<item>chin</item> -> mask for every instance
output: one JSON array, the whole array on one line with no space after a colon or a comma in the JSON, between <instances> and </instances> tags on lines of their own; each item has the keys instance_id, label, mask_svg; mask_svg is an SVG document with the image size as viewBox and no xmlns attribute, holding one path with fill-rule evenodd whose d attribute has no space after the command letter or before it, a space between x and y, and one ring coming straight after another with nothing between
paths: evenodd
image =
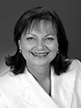
<instances>
[{"instance_id":1,"label":"chin","mask_svg":"<svg viewBox=\"0 0 81 108\"><path fill-rule=\"evenodd\" d=\"M31 63L33 63L33 65L39 66L43 66L49 64L49 62L47 61L39 60Z\"/></svg>"}]
</instances>

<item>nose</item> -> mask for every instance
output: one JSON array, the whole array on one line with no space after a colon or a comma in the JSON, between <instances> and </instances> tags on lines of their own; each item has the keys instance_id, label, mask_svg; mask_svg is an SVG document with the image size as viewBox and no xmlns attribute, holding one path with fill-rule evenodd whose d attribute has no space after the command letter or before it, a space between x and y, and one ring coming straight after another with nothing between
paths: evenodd
<instances>
[{"instance_id":1,"label":"nose","mask_svg":"<svg viewBox=\"0 0 81 108\"><path fill-rule=\"evenodd\" d=\"M37 46L38 50L40 50L44 49L44 45L43 41L38 41Z\"/></svg>"}]
</instances>

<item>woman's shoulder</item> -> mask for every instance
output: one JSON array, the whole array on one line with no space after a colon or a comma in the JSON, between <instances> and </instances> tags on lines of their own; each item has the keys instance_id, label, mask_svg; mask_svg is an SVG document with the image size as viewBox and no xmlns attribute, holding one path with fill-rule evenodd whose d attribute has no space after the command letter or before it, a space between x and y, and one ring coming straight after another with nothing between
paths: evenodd
<instances>
[{"instance_id":1,"label":"woman's shoulder","mask_svg":"<svg viewBox=\"0 0 81 108\"><path fill-rule=\"evenodd\" d=\"M1 93L5 92L5 90L10 92L14 92L16 90L22 89L23 85L22 87L22 83L20 75L15 75L10 71L9 71L4 74L0 76L0 92L3 92Z\"/></svg>"},{"instance_id":2,"label":"woman's shoulder","mask_svg":"<svg viewBox=\"0 0 81 108\"><path fill-rule=\"evenodd\" d=\"M70 70L76 69L77 72L79 70L80 72L81 68L81 61L77 59L72 59L71 62L69 69Z\"/></svg>"},{"instance_id":3,"label":"woman's shoulder","mask_svg":"<svg viewBox=\"0 0 81 108\"><path fill-rule=\"evenodd\" d=\"M76 72L75 87L75 94L78 101L79 106L81 106L81 64L80 60L76 60L78 59L74 60L73 61L73 65L75 66Z\"/></svg>"},{"instance_id":4,"label":"woman's shoulder","mask_svg":"<svg viewBox=\"0 0 81 108\"><path fill-rule=\"evenodd\" d=\"M76 77L80 75L81 73L81 64L80 60L76 59L71 59L71 63L70 63L69 67L65 73L61 74L61 77L66 77L64 76L69 77L67 76L72 77L74 77L72 76Z\"/></svg>"},{"instance_id":5,"label":"woman's shoulder","mask_svg":"<svg viewBox=\"0 0 81 108\"><path fill-rule=\"evenodd\" d=\"M72 59L71 62L71 63L67 71L64 75L65 76L70 76L68 77L73 78L74 76L74 79L80 79L81 77L81 64L80 60L76 59Z\"/></svg>"},{"instance_id":6,"label":"woman's shoulder","mask_svg":"<svg viewBox=\"0 0 81 108\"><path fill-rule=\"evenodd\" d=\"M12 84L14 82L19 79L20 79L18 74L17 76L14 74L9 70L10 71L7 71L4 73L0 75L0 85Z\"/></svg>"},{"instance_id":7,"label":"woman's shoulder","mask_svg":"<svg viewBox=\"0 0 81 108\"><path fill-rule=\"evenodd\" d=\"M1 74L0 75L0 80L4 79L2 80L6 79L5 80L15 76L11 70L7 70L9 71L4 72Z\"/></svg>"}]
</instances>

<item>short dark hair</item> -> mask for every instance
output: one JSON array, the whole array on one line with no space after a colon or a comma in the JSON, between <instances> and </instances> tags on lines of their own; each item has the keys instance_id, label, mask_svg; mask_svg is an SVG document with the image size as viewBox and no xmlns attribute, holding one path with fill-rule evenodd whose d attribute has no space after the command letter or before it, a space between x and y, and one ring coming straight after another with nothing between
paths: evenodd
<instances>
[{"instance_id":1,"label":"short dark hair","mask_svg":"<svg viewBox=\"0 0 81 108\"><path fill-rule=\"evenodd\" d=\"M51 23L55 26L57 33L57 37L59 46L58 50L59 48L59 52L54 59L50 64L53 66L54 66L55 72L55 74L60 75L62 73L66 72L66 71L68 68L71 62L71 61L68 57L67 55L68 51L68 41L67 39L65 30L63 25L59 17L56 12L52 9L48 9L45 7L37 7L30 9L24 12L18 20L14 28L14 40L16 44L17 48L17 50L15 54L16 55L6 57L5 62L7 66L10 66L11 71L16 75L24 72L25 67L26 65L26 61L22 55L19 51L19 48L18 41L21 37L22 33L28 30L28 28L29 30L33 21L39 21L43 20L48 21L46 20L53 22Z\"/></svg>"}]
</instances>

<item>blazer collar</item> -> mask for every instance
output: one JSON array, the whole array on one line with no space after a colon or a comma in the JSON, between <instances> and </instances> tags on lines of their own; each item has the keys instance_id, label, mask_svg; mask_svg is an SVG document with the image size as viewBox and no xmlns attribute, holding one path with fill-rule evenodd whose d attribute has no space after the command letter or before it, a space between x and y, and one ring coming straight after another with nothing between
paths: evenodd
<instances>
[{"instance_id":1,"label":"blazer collar","mask_svg":"<svg viewBox=\"0 0 81 108\"><path fill-rule=\"evenodd\" d=\"M20 77L24 88L27 88L31 86L35 86L34 81L35 83L35 80L28 70L27 69L26 67L24 73L25 74L20 74Z\"/></svg>"},{"instance_id":2,"label":"blazer collar","mask_svg":"<svg viewBox=\"0 0 81 108\"><path fill-rule=\"evenodd\" d=\"M50 108L48 107L55 108L53 107L57 108L61 108L65 107L68 108L70 106L73 93L74 89L74 85L76 73L76 69L74 68L70 70L68 70L70 71L60 76L56 76L54 73L54 70L52 66L51 69L51 75L52 89L51 87L52 93L52 97L49 96L45 91L39 84L35 79L28 71L26 68L24 74L22 74L20 75L23 87L23 89L18 90L13 93L26 103L30 105L31 107L36 108L37 106L41 106L40 108L42 108L42 106L42 104L44 108ZM62 96L64 97L61 97L61 93L62 93ZM64 102L62 99L62 98L65 100ZM59 99L59 104L58 102ZM70 93L70 97L69 95ZM66 98L67 96L67 100ZM69 105L68 103L69 101ZM61 89L61 92L60 91Z\"/></svg>"},{"instance_id":3,"label":"blazer collar","mask_svg":"<svg viewBox=\"0 0 81 108\"><path fill-rule=\"evenodd\" d=\"M53 72L52 73L52 97L55 102L61 107L59 108L70 108L72 100L74 93L75 88L76 74L76 68L73 66L71 66L69 70L68 69L67 73L63 73L63 74L59 76L55 76Z\"/></svg>"},{"instance_id":4,"label":"blazer collar","mask_svg":"<svg viewBox=\"0 0 81 108\"><path fill-rule=\"evenodd\" d=\"M59 108L57 105L52 99L45 91L39 84L35 79L28 71L26 68L24 74L22 74L20 75L23 86L23 89L18 90L14 92L14 94L26 103L30 105L28 106L34 107L32 108L37 108L38 105L40 108L44 107L45 108L50 108L48 107L55 108L53 107L58 108Z\"/></svg>"}]
</instances>

